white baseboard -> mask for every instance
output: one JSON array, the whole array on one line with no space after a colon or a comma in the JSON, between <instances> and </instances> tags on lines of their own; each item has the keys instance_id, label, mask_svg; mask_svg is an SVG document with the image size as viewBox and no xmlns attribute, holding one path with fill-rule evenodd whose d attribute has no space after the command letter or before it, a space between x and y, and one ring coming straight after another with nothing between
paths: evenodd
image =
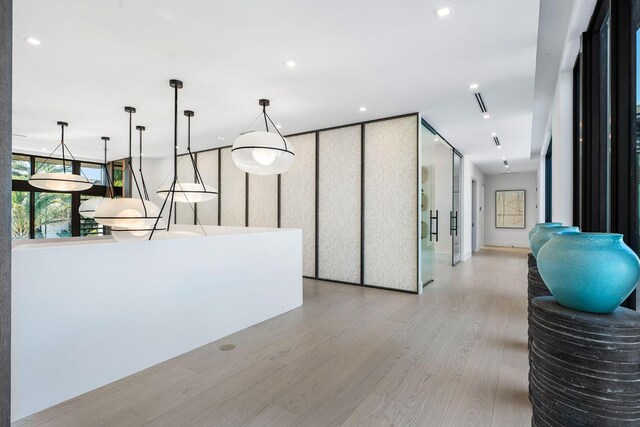
<instances>
[{"instance_id":1,"label":"white baseboard","mask_svg":"<svg viewBox=\"0 0 640 427\"><path fill-rule=\"evenodd\" d=\"M503 241L485 241L485 246L509 247L520 248L528 248L529 246L529 242L523 242Z\"/></svg>"}]
</instances>

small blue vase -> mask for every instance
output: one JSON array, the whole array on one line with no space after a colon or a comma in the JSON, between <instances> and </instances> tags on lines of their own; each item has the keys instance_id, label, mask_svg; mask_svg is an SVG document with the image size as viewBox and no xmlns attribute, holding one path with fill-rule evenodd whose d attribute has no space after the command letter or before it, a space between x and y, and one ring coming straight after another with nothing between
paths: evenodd
<instances>
[{"instance_id":1,"label":"small blue vase","mask_svg":"<svg viewBox=\"0 0 640 427\"><path fill-rule=\"evenodd\" d=\"M532 236L536 233L541 225L556 226L560 226L563 224L559 222L545 222L543 223L536 223L529 232L528 235L528 239L531 240Z\"/></svg>"},{"instance_id":2,"label":"small blue vase","mask_svg":"<svg viewBox=\"0 0 640 427\"><path fill-rule=\"evenodd\" d=\"M634 252L623 242L621 234L564 232L560 234L553 234L552 239L539 250L538 257L538 267L540 274L559 304L575 310L594 313L611 313L630 295L640 278L640 261Z\"/></svg>"},{"instance_id":3,"label":"small blue vase","mask_svg":"<svg viewBox=\"0 0 640 427\"><path fill-rule=\"evenodd\" d=\"M551 238L553 233L564 232L578 232L580 231L578 227L570 226L546 225L540 225L538 231L534 234L530 240L530 247L534 256L537 260L537 255L539 251Z\"/></svg>"}]
</instances>

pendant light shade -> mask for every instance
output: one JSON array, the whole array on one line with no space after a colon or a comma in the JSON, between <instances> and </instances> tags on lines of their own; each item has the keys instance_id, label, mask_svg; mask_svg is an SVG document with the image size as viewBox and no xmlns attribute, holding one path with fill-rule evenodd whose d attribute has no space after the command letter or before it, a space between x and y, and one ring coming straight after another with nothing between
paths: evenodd
<instances>
[{"instance_id":1,"label":"pendant light shade","mask_svg":"<svg viewBox=\"0 0 640 427\"><path fill-rule=\"evenodd\" d=\"M102 197L93 197L95 198L88 199L81 203L78 211L81 216L85 218L94 218L96 209L105 199Z\"/></svg>"},{"instance_id":2,"label":"pendant light shade","mask_svg":"<svg viewBox=\"0 0 640 427\"><path fill-rule=\"evenodd\" d=\"M215 199L218 195L217 189L213 186L201 183L182 183L178 182L175 186L174 202L187 203L194 203L203 202ZM172 184L168 183L163 185L158 189L157 194L160 197L164 199L170 195Z\"/></svg>"},{"instance_id":3,"label":"pendant light shade","mask_svg":"<svg viewBox=\"0 0 640 427\"><path fill-rule=\"evenodd\" d=\"M47 163L47 161L41 164L36 173L32 175L28 182L34 187L45 190L60 192L68 192L85 191L94 185L85 177L78 174L66 173L66 151L73 158L65 144L64 139L64 128L68 126L68 123L60 121L56 123L61 127L61 142L47 159L51 158L56 151L61 146L63 166L63 172L39 172Z\"/></svg>"},{"instance_id":4,"label":"pendant light shade","mask_svg":"<svg viewBox=\"0 0 640 427\"><path fill-rule=\"evenodd\" d=\"M237 167L247 173L258 175L272 175L284 173L288 170L294 161L295 155L293 148L290 142L282 136L267 113L266 108L270 104L269 100L261 99L258 104L263 107L262 115L264 116L264 120L266 131L252 131L241 134L235 141L232 148L232 158ZM269 132L269 122L276 132Z\"/></svg>"},{"instance_id":5,"label":"pendant light shade","mask_svg":"<svg viewBox=\"0 0 640 427\"><path fill-rule=\"evenodd\" d=\"M100 204L106 199L102 197L95 197L90 199L86 200L80 204L79 209L79 213L82 217L92 219L95 215L95 211ZM108 172L107 165L107 142L111 139L108 137L102 137L104 144L104 163L103 165L105 173L106 178L107 190L108 194L113 195L113 186Z\"/></svg>"},{"instance_id":6,"label":"pendant light shade","mask_svg":"<svg viewBox=\"0 0 640 427\"><path fill-rule=\"evenodd\" d=\"M195 113L190 110L185 110L184 113L188 120L188 138L187 147L188 155L194 170L195 182L181 182L177 180L177 176L174 176L174 182L163 184L157 191L158 196L165 199L172 194L173 202L186 203L190 204L214 200L218 195L218 190L214 186L205 184L202 179L194 156L191 150L191 119ZM177 158L174 158L174 164L177 164ZM174 156L177 156L177 152L174 149Z\"/></svg>"}]
</instances>

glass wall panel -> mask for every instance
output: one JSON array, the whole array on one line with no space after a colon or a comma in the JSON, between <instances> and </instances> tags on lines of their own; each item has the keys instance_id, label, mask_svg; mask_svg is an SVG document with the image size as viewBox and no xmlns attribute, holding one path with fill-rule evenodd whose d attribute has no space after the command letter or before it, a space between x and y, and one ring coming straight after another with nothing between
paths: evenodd
<instances>
[{"instance_id":1,"label":"glass wall panel","mask_svg":"<svg viewBox=\"0 0 640 427\"><path fill-rule=\"evenodd\" d=\"M97 236L104 235L104 227L100 224L96 222L93 218L87 218L80 216L80 236ZM81 195L81 203L87 200L92 199L98 198L102 199L102 197L93 196Z\"/></svg>"},{"instance_id":2,"label":"glass wall panel","mask_svg":"<svg viewBox=\"0 0 640 427\"><path fill-rule=\"evenodd\" d=\"M421 195L420 199L421 211L421 227L420 234L421 256L421 279L423 286L433 281L435 274L435 244L438 232L438 214L435 207L435 152L437 135L434 134L421 123Z\"/></svg>"},{"instance_id":3,"label":"glass wall panel","mask_svg":"<svg viewBox=\"0 0 640 427\"><path fill-rule=\"evenodd\" d=\"M455 265L461 261L461 248L462 226L463 222L461 217L462 213L461 186L461 158L454 150L453 155L452 201L452 225L451 229L452 241L452 265Z\"/></svg>"},{"instance_id":4,"label":"glass wall panel","mask_svg":"<svg viewBox=\"0 0 640 427\"><path fill-rule=\"evenodd\" d=\"M51 159L41 158L37 157L35 161L35 172L60 173L64 172L71 173L72 171L72 162L70 161L63 162L62 160L58 159Z\"/></svg>"},{"instance_id":5,"label":"glass wall panel","mask_svg":"<svg viewBox=\"0 0 640 427\"><path fill-rule=\"evenodd\" d=\"M24 191L12 191L12 239L16 240L23 239L28 239L30 236L30 192Z\"/></svg>"},{"instance_id":6,"label":"glass wall panel","mask_svg":"<svg viewBox=\"0 0 640 427\"><path fill-rule=\"evenodd\" d=\"M35 238L52 238L71 237L71 194L67 193L59 193L35 192Z\"/></svg>"}]
</instances>

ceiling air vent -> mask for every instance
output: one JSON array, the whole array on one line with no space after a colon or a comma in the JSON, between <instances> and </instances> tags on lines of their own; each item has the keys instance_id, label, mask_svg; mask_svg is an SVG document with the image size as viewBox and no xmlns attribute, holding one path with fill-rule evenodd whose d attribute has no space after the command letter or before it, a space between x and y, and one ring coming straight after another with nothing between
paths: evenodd
<instances>
[{"instance_id":1,"label":"ceiling air vent","mask_svg":"<svg viewBox=\"0 0 640 427\"><path fill-rule=\"evenodd\" d=\"M508 163L505 159L503 162L505 166L508 166Z\"/></svg>"},{"instance_id":2,"label":"ceiling air vent","mask_svg":"<svg viewBox=\"0 0 640 427\"><path fill-rule=\"evenodd\" d=\"M497 136L495 137L493 137L494 142L496 146L496 147L501 148L501 145L499 140Z\"/></svg>"},{"instance_id":3,"label":"ceiling air vent","mask_svg":"<svg viewBox=\"0 0 640 427\"><path fill-rule=\"evenodd\" d=\"M482 93L478 92L475 92L474 95L480 109L482 113L487 113L488 111L485 102L483 98Z\"/></svg>"}]
</instances>

